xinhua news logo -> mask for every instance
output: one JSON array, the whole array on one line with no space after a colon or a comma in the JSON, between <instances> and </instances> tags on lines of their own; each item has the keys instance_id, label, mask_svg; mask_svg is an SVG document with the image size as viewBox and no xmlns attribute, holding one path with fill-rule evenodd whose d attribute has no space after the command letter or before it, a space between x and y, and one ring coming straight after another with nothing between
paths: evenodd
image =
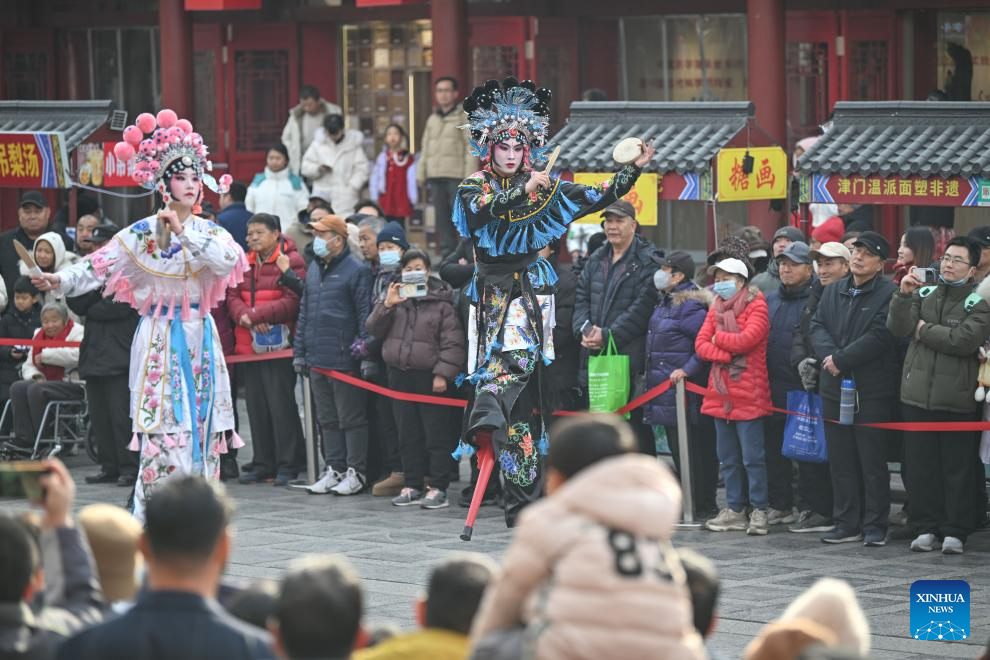
<instances>
[{"instance_id":1,"label":"xinhua news logo","mask_svg":"<svg viewBox=\"0 0 990 660\"><path fill-rule=\"evenodd\" d=\"M917 580L911 586L911 605L910 618L911 636L916 640L939 641L957 641L967 639L970 633L970 585L964 580Z\"/></svg>"}]
</instances>

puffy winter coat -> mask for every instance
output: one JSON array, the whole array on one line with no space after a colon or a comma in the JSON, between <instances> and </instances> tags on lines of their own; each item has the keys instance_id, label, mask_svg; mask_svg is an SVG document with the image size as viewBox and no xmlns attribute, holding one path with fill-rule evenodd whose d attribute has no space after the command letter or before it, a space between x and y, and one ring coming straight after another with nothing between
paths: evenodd
<instances>
[{"instance_id":1,"label":"puffy winter coat","mask_svg":"<svg viewBox=\"0 0 990 660\"><path fill-rule=\"evenodd\" d=\"M241 355L253 354L251 330L239 324L245 314L254 325L260 323L289 325L290 337L294 329L299 310L299 297L294 291L279 284L283 274L275 262L282 253L290 258L290 269L301 277L305 277L305 264L291 239L282 237L273 253L262 263L258 263L258 255L253 251L247 254L249 270L240 284L227 290L227 308L234 325L235 353Z\"/></svg>"},{"instance_id":2,"label":"puffy winter coat","mask_svg":"<svg viewBox=\"0 0 990 660\"><path fill-rule=\"evenodd\" d=\"M303 135L302 124L304 112L301 103L290 110L290 114L281 136L281 141L287 148L289 155L289 169L293 174L299 175L303 156L308 146L303 144ZM321 108L319 119L321 125L326 116L334 114L344 115L340 106L321 98L320 102Z\"/></svg>"},{"instance_id":3,"label":"puffy winter coat","mask_svg":"<svg viewBox=\"0 0 990 660\"><path fill-rule=\"evenodd\" d=\"M769 324L769 340L767 348L767 367L770 384L772 401L775 407L786 408L788 391L799 391L804 389L800 376L791 363L791 354L793 347L795 334L810 296L810 289L813 279L809 279L804 284L789 288L780 283L779 290L767 295L767 301Z\"/></svg>"},{"instance_id":4,"label":"puffy winter coat","mask_svg":"<svg viewBox=\"0 0 990 660\"><path fill-rule=\"evenodd\" d=\"M80 349L76 347L64 347L62 348L42 348L40 357L42 364L64 369L63 380L67 382L76 382L80 380L80 375L78 370ZM36 376L43 375L33 362L35 352L33 346L28 352L27 358L21 368L21 375L24 380L30 380ZM84 338L84 326L78 323L74 323L64 341L71 342L81 342ZM44 330L38 329L35 338L39 340L45 340Z\"/></svg>"},{"instance_id":5,"label":"puffy winter coat","mask_svg":"<svg viewBox=\"0 0 990 660\"><path fill-rule=\"evenodd\" d=\"M0 321L0 337L14 339L31 339L37 329L41 327L40 314L40 305L35 305L26 313L21 312L12 304ZM21 366L26 358L26 351L20 360L15 360L11 355L14 346L0 346L0 395L6 400L8 392L7 388L12 383L20 379L20 372Z\"/></svg>"},{"instance_id":6,"label":"puffy winter coat","mask_svg":"<svg viewBox=\"0 0 990 660\"><path fill-rule=\"evenodd\" d=\"M6 289L6 295L2 297L3 306L13 301L13 287L20 273L20 259L14 247L14 240L18 241L26 248L31 249L33 242L21 227L16 227L0 235L0 274ZM63 248L70 249L74 243L60 231L51 227L51 231L57 234L63 242Z\"/></svg>"},{"instance_id":7,"label":"puffy winter coat","mask_svg":"<svg viewBox=\"0 0 990 660\"><path fill-rule=\"evenodd\" d=\"M360 198L360 192L369 179L370 164L363 147L363 133L355 130L345 130L343 139L337 144L321 127L317 132L313 142L303 157L301 173L312 181L312 193L328 200L332 206L336 214L345 217L353 213ZM319 170L322 165L330 166L330 170L326 172Z\"/></svg>"},{"instance_id":8,"label":"puffy winter coat","mask_svg":"<svg viewBox=\"0 0 990 660\"><path fill-rule=\"evenodd\" d=\"M463 329L452 304L452 290L448 284L432 276L428 282L428 293L425 297L408 299L389 308L385 307L384 302L377 302L367 320L366 326L369 333L383 339L382 358L389 367L405 371L412 370L428 371L451 381L466 368L466 342Z\"/></svg>"},{"instance_id":9,"label":"puffy winter coat","mask_svg":"<svg viewBox=\"0 0 990 660\"><path fill-rule=\"evenodd\" d=\"M678 659L706 657L699 636L693 627L691 602L682 567L669 542L680 513L681 491L670 471L651 457L629 454L602 460L573 475L557 492L528 506L520 515L518 528L502 563L502 575L487 589L470 634L474 644L491 633L524 625L535 640L535 659L584 658L653 658Z\"/></svg>"},{"instance_id":10,"label":"puffy winter coat","mask_svg":"<svg viewBox=\"0 0 990 660\"><path fill-rule=\"evenodd\" d=\"M733 402L730 410L725 412L723 398L705 395L701 412L712 417L734 421L752 420L769 415L770 394L766 363L766 354L769 330L766 300L761 292L750 286L746 306L736 319L740 332L732 333L716 330L716 309L714 304L710 309L694 344L699 357L714 364L728 364L735 355L745 355L747 365L736 380L726 376L728 396ZM715 390L714 377L710 374L709 389Z\"/></svg>"},{"instance_id":11,"label":"puffy winter coat","mask_svg":"<svg viewBox=\"0 0 990 660\"><path fill-rule=\"evenodd\" d=\"M879 275L856 290L852 274L824 288L817 310L811 321L811 343L815 353L814 357L820 361L830 355L841 374L835 377L825 369L820 369L819 388L822 397L834 401L839 401L841 379L854 377L860 403L876 400L891 400L897 397L899 369L897 342L886 326L888 307L897 287Z\"/></svg>"},{"instance_id":12,"label":"puffy winter coat","mask_svg":"<svg viewBox=\"0 0 990 660\"><path fill-rule=\"evenodd\" d=\"M572 326L574 336L580 339L582 325L587 321L602 328L606 343L609 331L613 334L618 352L630 356L630 376L642 373L644 361L643 347L651 313L656 303L657 291L652 280L658 265L651 259L657 249L649 242L637 236L630 247L630 253L619 263L625 267L617 282L608 287L608 270L615 267L612 263L612 245L606 243L589 258L579 277ZM582 368L582 383L586 382L587 351L583 351Z\"/></svg>"},{"instance_id":13,"label":"puffy winter coat","mask_svg":"<svg viewBox=\"0 0 990 660\"><path fill-rule=\"evenodd\" d=\"M555 325L553 331L555 358L547 369L550 383L551 404L556 408L569 403L579 385L580 357L581 346L571 330L576 296L577 278L566 265L562 267L554 257L549 260L558 276L555 294Z\"/></svg>"},{"instance_id":14,"label":"puffy winter coat","mask_svg":"<svg viewBox=\"0 0 990 660\"><path fill-rule=\"evenodd\" d=\"M305 290L301 300L294 344L294 362L325 369L356 371L359 367L359 359L352 357L350 347L357 337L366 337L365 322L370 312L371 302L372 275L369 266L358 259L345 247L342 253L328 262L316 258L307 269Z\"/></svg>"},{"instance_id":15,"label":"puffy winter coat","mask_svg":"<svg viewBox=\"0 0 990 660\"><path fill-rule=\"evenodd\" d=\"M104 297L102 289L74 297L66 298L66 302L70 310L86 320L86 332L80 348L79 359L79 372L83 379L129 374L130 354L136 329L140 318L136 310L128 303L116 302L111 298Z\"/></svg>"},{"instance_id":16,"label":"puffy winter coat","mask_svg":"<svg viewBox=\"0 0 990 660\"><path fill-rule=\"evenodd\" d=\"M275 173L266 167L264 172L257 174L248 188L245 205L252 214L263 213L273 214L279 218L282 232L291 236L298 231L298 213L308 207L309 191L304 181L287 168Z\"/></svg>"},{"instance_id":17,"label":"puffy winter coat","mask_svg":"<svg viewBox=\"0 0 990 660\"><path fill-rule=\"evenodd\" d=\"M465 123L465 115L460 104L456 104L446 115L436 111L428 117L420 142L417 155L416 178L421 185L430 178L450 178L462 180L478 170L478 160L470 154L468 133L459 127Z\"/></svg>"},{"instance_id":18,"label":"puffy winter coat","mask_svg":"<svg viewBox=\"0 0 990 660\"><path fill-rule=\"evenodd\" d=\"M646 341L646 390L668 381L672 371L683 369L692 381L703 385L707 385L708 365L699 358L695 350L695 339L707 316L707 311L713 300L711 292L688 281L680 284L668 294L662 294L650 320ZM675 390L671 389L648 402L644 408L644 421L649 424L662 425L677 425ZM701 403L700 396L688 393L689 410L696 415Z\"/></svg>"},{"instance_id":19,"label":"puffy winter coat","mask_svg":"<svg viewBox=\"0 0 990 660\"><path fill-rule=\"evenodd\" d=\"M973 413L978 405L974 397L979 366L978 351L990 334L990 306L985 298L990 292L990 285L986 281L977 288L973 285L950 287L943 284L923 288L908 296L897 291L890 303L886 327L897 337L914 336L919 320L925 323L917 337L912 340L908 348L901 381L900 398L903 403L927 410L938 410L966 414Z\"/></svg>"},{"instance_id":20,"label":"puffy winter coat","mask_svg":"<svg viewBox=\"0 0 990 660\"><path fill-rule=\"evenodd\" d=\"M221 349L225 355L233 355L235 350L234 324L227 307L226 299L211 309L211 316L217 330L221 343Z\"/></svg>"},{"instance_id":21,"label":"puffy winter coat","mask_svg":"<svg viewBox=\"0 0 990 660\"><path fill-rule=\"evenodd\" d=\"M51 245L55 256L53 268L46 271L57 273L75 264L80 259L78 255L67 250L60 234L52 230L43 234L36 239L31 247L32 256L37 264L36 250L39 243L43 241ZM52 302L64 302L61 295L53 291L41 292L42 305ZM29 276L28 266L24 262L18 260L19 275ZM80 316L70 311L70 317L77 323L81 322Z\"/></svg>"}]
</instances>

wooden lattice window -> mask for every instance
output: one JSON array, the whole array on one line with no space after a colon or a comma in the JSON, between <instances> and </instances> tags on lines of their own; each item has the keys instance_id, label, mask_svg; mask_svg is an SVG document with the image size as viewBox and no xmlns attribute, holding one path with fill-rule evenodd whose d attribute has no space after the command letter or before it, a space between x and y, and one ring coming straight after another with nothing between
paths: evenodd
<instances>
[{"instance_id":1,"label":"wooden lattice window","mask_svg":"<svg viewBox=\"0 0 990 660\"><path fill-rule=\"evenodd\" d=\"M888 43L884 41L858 41L851 44L851 50L850 87L849 88L850 100L864 101L869 100L886 100L888 96L887 74L888 70Z\"/></svg>"},{"instance_id":2,"label":"wooden lattice window","mask_svg":"<svg viewBox=\"0 0 990 660\"><path fill-rule=\"evenodd\" d=\"M194 125L196 129L203 137L206 144L213 145L215 151L221 144L217 139L216 114L216 104L220 101L223 91L217 88L216 79L216 53L212 50L194 51Z\"/></svg>"},{"instance_id":3,"label":"wooden lattice window","mask_svg":"<svg viewBox=\"0 0 990 660\"><path fill-rule=\"evenodd\" d=\"M829 112L828 87L828 44L811 42L788 42L786 48L787 104L788 111L789 143L806 136L818 134L818 126L826 120Z\"/></svg>"},{"instance_id":4,"label":"wooden lattice window","mask_svg":"<svg viewBox=\"0 0 990 660\"><path fill-rule=\"evenodd\" d=\"M237 149L242 152L265 150L280 139L289 109L289 52L284 50L236 51L234 58L234 88Z\"/></svg>"},{"instance_id":5,"label":"wooden lattice window","mask_svg":"<svg viewBox=\"0 0 990 660\"><path fill-rule=\"evenodd\" d=\"M48 98L48 54L41 52L7 52L4 56L4 97L10 99L33 100L39 100Z\"/></svg>"}]
</instances>

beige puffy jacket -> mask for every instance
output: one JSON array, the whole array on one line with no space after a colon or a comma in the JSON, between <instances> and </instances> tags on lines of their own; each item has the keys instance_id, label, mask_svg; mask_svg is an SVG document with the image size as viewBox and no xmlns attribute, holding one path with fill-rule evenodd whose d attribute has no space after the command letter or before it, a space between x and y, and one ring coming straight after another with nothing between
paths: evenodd
<instances>
[{"instance_id":1,"label":"beige puffy jacket","mask_svg":"<svg viewBox=\"0 0 990 660\"><path fill-rule=\"evenodd\" d=\"M340 143L336 143L321 127L303 158L301 174L312 181L312 194L320 196L329 201L336 215L343 217L353 214L362 189L368 181L370 170L370 164L363 147L363 134L356 130L346 130ZM326 172L321 172L321 165L327 165L331 169Z\"/></svg>"},{"instance_id":2,"label":"beige puffy jacket","mask_svg":"<svg viewBox=\"0 0 990 660\"><path fill-rule=\"evenodd\" d=\"M462 180L479 169L478 160L470 154L467 131L458 127L467 122L467 117L459 104L445 115L433 112L427 120L417 154L417 167L416 176L418 183L423 184L429 178L450 178Z\"/></svg>"},{"instance_id":3,"label":"beige puffy jacket","mask_svg":"<svg viewBox=\"0 0 990 660\"><path fill-rule=\"evenodd\" d=\"M568 480L557 492L523 510L513 543L506 554L501 577L486 593L470 634L475 644L491 633L523 625L527 628L524 647L539 659L630 659L634 658L695 659L705 658L702 640L693 627L692 608L683 570L668 540L680 515L681 492L669 470L647 455L629 454L601 461Z\"/></svg>"}]
</instances>

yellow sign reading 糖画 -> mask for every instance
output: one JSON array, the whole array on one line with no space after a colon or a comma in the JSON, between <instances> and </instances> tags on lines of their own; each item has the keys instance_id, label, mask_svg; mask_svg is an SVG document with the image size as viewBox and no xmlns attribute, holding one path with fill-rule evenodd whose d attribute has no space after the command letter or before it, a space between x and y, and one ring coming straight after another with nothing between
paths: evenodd
<instances>
[{"instance_id":1,"label":"yellow sign reading \u7cd6\u753b","mask_svg":"<svg viewBox=\"0 0 990 660\"><path fill-rule=\"evenodd\" d=\"M635 208L637 222L642 225L653 226L658 225L657 199L658 195L657 173L643 173L639 177L632 190L623 197ZM575 173L573 177L574 183L590 186L597 186L612 178L613 174L601 173ZM601 222L600 213L585 216L576 222L580 224L597 224Z\"/></svg>"},{"instance_id":2,"label":"yellow sign reading \u7cd6\u753b","mask_svg":"<svg viewBox=\"0 0 990 660\"><path fill-rule=\"evenodd\" d=\"M717 192L719 201L756 200L786 198L787 177L787 154L779 147L724 148L717 154ZM746 172L747 154L752 159L750 172Z\"/></svg>"}]
</instances>

